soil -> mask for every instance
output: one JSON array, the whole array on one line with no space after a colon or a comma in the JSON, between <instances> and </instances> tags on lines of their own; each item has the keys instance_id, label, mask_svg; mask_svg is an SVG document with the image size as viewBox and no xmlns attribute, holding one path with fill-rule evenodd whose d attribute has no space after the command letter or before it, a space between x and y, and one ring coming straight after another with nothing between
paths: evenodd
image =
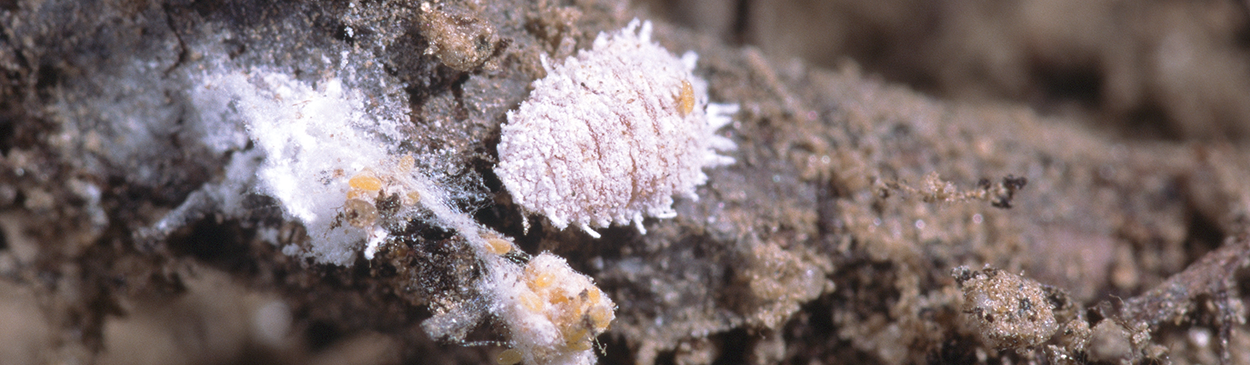
<instances>
[{"instance_id":1,"label":"soil","mask_svg":"<svg viewBox=\"0 0 1250 365\"><path fill-rule=\"evenodd\" d=\"M478 275L474 260L457 251L453 231L414 220L399 245L344 268L282 253L284 244L303 245L311 238L266 195L247 194L245 215L203 206L161 235L145 234L172 211L197 203L195 191L224 180L231 151L214 150L186 95L198 75L219 60L242 66L274 65L305 81L350 66L367 70L346 83L366 94L408 99L408 149L443 153L442 167L477 198L461 202L480 224L509 236L530 255L549 250L595 281L617 305L616 319L598 341L603 364L946 363L1105 363L1250 364L1250 335L1244 303L1250 284L1250 80L1250 2L924 1L593 1L444 1L431 8L407 1L108 1L0 0L0 341L2 363L201 364L254 363L440 364L496 362L506 329L488 317L459 341L432 340L421 323L444 310L478 305L465 289ZM678 198L676 219L647 219L645 236L632 227L603 228L601 239L539 223L525 230L521 213L492 171L504 114L525 99L530 82L544 75L539 54L558 60L589 46L598 32L618 29L636 17L655 21L654 39L672 51L695 50L713 100L743 107L721 134L737 143L733 165L709 170L698 201Z\"/></svg>"}]
</instances>

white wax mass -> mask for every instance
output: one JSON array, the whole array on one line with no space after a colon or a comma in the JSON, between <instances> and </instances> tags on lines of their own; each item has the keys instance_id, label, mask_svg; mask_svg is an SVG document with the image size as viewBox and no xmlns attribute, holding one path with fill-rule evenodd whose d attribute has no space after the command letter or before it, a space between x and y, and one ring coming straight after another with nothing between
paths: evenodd
<instances>
[{"instance_id":1,"label":"white wax mass","mask_svg":"<svg viewBox=\"0 0 1250 365\"><path fill-rule=\"evenodd\" d=\"M737 105L708 104L707 83L692 73L698 56L691 51L679 58L650 40L652 24L635 20L618 32L610 35L600 33L590 50L582 50L560 64L552 65L543 57L548 76L534 82L534 90L518 110L509 112L498 149L500 161L495 170L514 200L528 213L542 213L560 230L574 223L595 237L599 236L592 228L633 222L643 233L643 217L671 218L677 214L672 207L674 194L697 200L695 188L708 180L702 169L733 163L734 159L719 155L715 151L734 149L734 142L713 133L731 120L728 115L737 111Z\"/></svg>"}]
</instances>

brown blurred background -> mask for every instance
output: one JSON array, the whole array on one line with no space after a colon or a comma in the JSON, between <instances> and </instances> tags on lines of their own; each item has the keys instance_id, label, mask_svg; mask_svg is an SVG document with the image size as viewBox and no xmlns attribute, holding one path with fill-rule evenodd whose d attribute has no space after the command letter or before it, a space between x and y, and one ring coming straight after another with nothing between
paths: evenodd
<instances>
[{"instance_id":1,"label":"brown blurred background","mask_svg":"<svg viewBox=\"0 0 1250 365\"><path fill-rule=\"evenodd\" d=\"M795 57L819 66L832 67L851 59L866 71L941 98L962 101L1019 102L1029 104L1043 114L1060 115L1089 123L1112 134L1133 138L1176 140L1245 140L1250 134L1250 30L1247 13L1250 2L1229 0L1197 1L1148 0L1144 1L1029 0L984 1L974 0L898 0L876 1L832 0L644 0L637 4L666 19L718 37L732 44L751 45L780 60Z\"/></svg>"}]
</instances>

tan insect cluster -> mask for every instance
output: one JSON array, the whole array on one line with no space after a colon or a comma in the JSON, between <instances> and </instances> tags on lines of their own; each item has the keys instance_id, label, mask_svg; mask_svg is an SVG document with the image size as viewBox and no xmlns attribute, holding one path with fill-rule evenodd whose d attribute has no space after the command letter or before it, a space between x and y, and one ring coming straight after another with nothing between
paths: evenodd
<instances>
[{"instance_id":1,"label":"tan insect cluster","mask_svg":"<svg viewBox=\"0 0 1250 365\"><path fill-rule=\"evenodd\" d=\"M962 266L954 269L952 274L964 294L963 312L965 321L978 331L986 344L998 348L1017 348L1037 345L1049 339L1058 328L1052 304L1046 289L1043 285L1035 281L1007 272L988 267L978 272Z\"/></svg>"},{"instance_id":2,"label":"tan insect cluster","mask_svg":"<svg viewBox=\"0 0 1250 365\"><path fill-rule=\"evenodd\" d=\"M485 237L486 241L485 248L490 252L497 255L504 255L510 252L514 249L513 244L509 241L505 239L497 237Z\"/></svg>"},{"instance_id":3,"label":"tan insect cluster","mask_svg":"<svg viewBox=\"0 0 1250 365\"><path fill-rule=\"evenodd\" d=\"M672 218L676 213L672 207L674 194L697 200L695 188L708 180L702 169L733 163L733 159L715 153L735 148L733 142L714 133L728 122L737 105L708 104L707 83L692 73L698 56L688 51L681 59L651 41L652 24L635 20L614 35L600 34L590 50L582 50L561 64L551 65L543 58L547 76L534 82L534 90L518 110L509 112L498 147L500 161L495 171L515 200L527 213L542 213L560 230L573 223L595 237L600 236L592 228L633 222L641 232L644 217Z\"/></svg>"},{"instance_id":4,"label":"tan insect cluster","mask_svg":"<svg viewBox=\"0 0 1250 365\"><path fill-rule=\"evenodd\" d=\"M369 168L363 169L348 180L349 188L343 208L343 214L349 224L356 227L364 228L373 226L376 222L379 212L375 204L378 197L386 188L389 193L396 194L403 206L411 206L420 201L421 193L413 188L408 181L412 179L408 176L416 160L411 156L403 156L392 167L387 169L381 174Z\"/></svg>"},{"instance_id":5,"label":"tan insect cluster","mask_svg":"<svg viewBox=\"0 0 1250 365\"><path fill-rule=\"evenodd\" d=\"M340 215L335 225L345 222L354 227L364 229L367 233L367 244L364 253L367 259L372 259L377 250L389 234L378 223L380 218L402 215L403 209L414 206L422 200L421 186L426 186L415 179L412 171L415 161L414 157L406 155L395 160L382 163L378 171L366 167L347 180L348 188L345 201L340 211Z\"/></svg>"},{"instance_id":6,"label":"tan insect cluster","mask_svg":"<svg viewBox=\"0 0 1250 365\"><path fill-rule=\"evenodd\" d=\"M532 364L587 364L594 363L592 348L596 337L608 329L611 322L615 317L615 305L588 277L572 270L562 258L545 252L532 258L519 274L519 282L508 295L513 297L503 301L508 307L501 311L512 327L514 348L501 354L499 358L500 363L510 364L523 359Z\"/></svg>"},{"instance_id":7,"label":"tan insect cluster","mask_svg":"<svg viewBox=\"0 0 1250 365\"><path fill-rule=\"evenodd\" d=\"M347 198L343 208L345 217L351 225L358 227L372 226L376 221L378 213L373 203L382 187L382 181L369 170L365 170L349 179L349 185L351 189L347 194Z\"/></svg>"}]
</instances>

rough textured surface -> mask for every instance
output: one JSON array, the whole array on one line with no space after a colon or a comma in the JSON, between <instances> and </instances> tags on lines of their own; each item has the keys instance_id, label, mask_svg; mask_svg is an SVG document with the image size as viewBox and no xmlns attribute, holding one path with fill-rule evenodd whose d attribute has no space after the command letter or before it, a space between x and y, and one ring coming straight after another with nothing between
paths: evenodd
<instances>
[{"instance_id":1,"label":"rough textured surface","mask_svg":"<svg viewBox=\"0 0 1250 365\"><path fill-rule=\"evenodd\" d=\"M991 268L974 271L962 266L954 269L952 275L964 293L964 301L962 311L966 321L981 337L986 344L1001 349L1018 348L1037 345L1049 339L1056 331L1058 324L1054 314L1055 304L1050 300L1042 284L1016 275Z\"/></svg>"},{"instance_id":2,"label":"rough textured surface","mask_svg":"<svg viewBox=\"0 0 1250 365\"><path fill-rule=\"evenodd\" d=\"M726 41L757 45L766 53L782 58L799 57L822 67L836 67L850 57L874 74L955 100L976 101L1009 100L1031 106L1042 113L1061 115L1102 133L1138 139L1201 140L1244 139L1250 136L1250 92L1250 70L1244 68L1250 19L1245 1L1186 3L1167 1L1111 2L1020 0L985 2L974 0L898 0L869 2L850 0L795 0L738 2L729 0L644 0L644 5L669 18Z\"/></svg>"},{"instance_id":3,"label":"rough textured surface","mask_svg":"<svg viewBox=\"0 0 1250 365\"><path fill-rule=\"evenodd\" d=\"M1094 11L1055 11L1082 1L1005 2L1014 19L979 2L827 2L851 10L806 12L816 19L770 25L758 17L765 2L742 1L718 30L691 32L698 24L655 21L654 39L668 49L698 51L696 74L708 81L709 99L740 104L743 110L723 134L738 144L734 165L709 171L698 202L678 198L672 220L647 220L648 235L623 226L605 229L601 240L544 226L523 232L521 209L494 174L501 126L543 74L540 53L559 60L590 46L598 31L620 29L633 17L681 19L655 6L650 13L620 2L441 2L432 7L449 21L435 25L414 2L90 1L0 1L0 321L3 355L29 363L487 363L504 351L497 320L462 330L469 347L437 342L422 327L432 319L481 309L472 285L483 272L466 239L415 214L368 260L357 254L349 266L326 265L282 253L283 246L310 247L314 238L258 189L239 192L244 215L227 215L201 192L227 179L233 159L258 148L211 124L193 102L192 88L214 67L268 67L310 86L338 77L369 109L399 100L397 152L410 153L462 194L451 202L483 226L512 237L525 253L550 251L595 280L618 307L616 320L599 340L601 363L1089 363L1090 359L1250 364L1250 334L1244 322L1246 236L1250 170L1243 113L1246 18L1242 2L1097 4ZM1055 306L1059 329L1039 346L1005 351L986 345L961 320L963 297L950 269L988 265L1068 292L1071 306ZM834 35L865 41L845 54L792 62L779 34ZM138 235L187 204L195 206L160 235ZM484 61L478 36L491 28L497 40ZM724 39L753 41L763 49L730 45ZM912 81L929 96L885 79ZM714 22L717 12L695 12L701 22ZM843 55L860 56L860 63L834 60ZM830 34L819 23L848 30Z\"/></svg>"}]
</instances>

